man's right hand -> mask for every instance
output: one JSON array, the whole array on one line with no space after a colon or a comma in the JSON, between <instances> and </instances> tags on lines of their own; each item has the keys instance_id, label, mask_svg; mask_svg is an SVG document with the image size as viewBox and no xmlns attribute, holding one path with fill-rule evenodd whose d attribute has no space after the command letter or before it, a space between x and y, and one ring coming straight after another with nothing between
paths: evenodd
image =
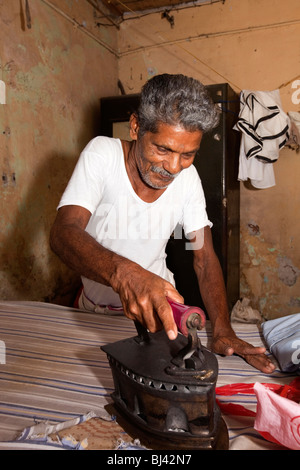
<instances>
[{"instance_id":1,"label":"man's right hand","mask_svg":"<svg viewBox=\"0 0 300 470\"><path fill-rule=\"evenodd\" d=\"M119 268L119 280L114 288L118 293L122 302L125 315L130 319L138 321L151 332L155 332L164 328L169 338L174 340L177 336L177 328L173 316L172 310L166 297L176 302L183 303L184 299L172 285L160 277L142 268L134 263L129 262L127 270L125 264Z\"/></svg>"}]
</instances>

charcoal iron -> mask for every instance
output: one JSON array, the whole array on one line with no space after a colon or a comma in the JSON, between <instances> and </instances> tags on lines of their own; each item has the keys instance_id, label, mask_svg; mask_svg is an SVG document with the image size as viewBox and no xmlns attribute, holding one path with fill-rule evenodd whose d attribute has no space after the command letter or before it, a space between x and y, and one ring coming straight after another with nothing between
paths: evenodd
<instances>
[{"instance_id":1,"label":"charcoal iron","mask_svg":"<svg viewBox=\"0 0 300 470\"><path fill-rule=\"evenodd\" d=\"M136 321L137 336L106 345L101 349L107 354L113 377L115 390L112 396L116 409L126 421L138 428L140 436L144 436L160 449L223 450L228 449L228 431L215 400L215 388L218 372L218 363L215 355L203 346L196 332L205 326L205 313L197 307L190 307L170 301L175 321L180 332L175 340L169 340L164 330L154 333L150 333Z\"/></svg>"}]
</instances>

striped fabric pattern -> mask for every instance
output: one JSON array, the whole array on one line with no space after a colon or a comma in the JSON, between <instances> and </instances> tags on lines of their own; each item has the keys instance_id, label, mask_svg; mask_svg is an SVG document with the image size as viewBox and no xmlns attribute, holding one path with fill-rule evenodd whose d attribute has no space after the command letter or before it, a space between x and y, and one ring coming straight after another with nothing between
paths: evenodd
<instances>
[{"instance_id":1,"label":"striped fabric pattern","mask_svg":"<svg viewBox=\"0 0 300 470\"><path fill-rule=\"evenodd\" d=\"M240 114L236 126L246 137L245 153L247 159L254 157L265 163L270 163L274 162L278 159L279 151L286 143L289 137L289 132L290 122L286 113L282 110L280 98L279 90L275 90L270 92L253 92L246 90L242 90L240 98Z\"/></svg>"},{"instance_id":2,"label":"striped fabric pattern","mask_svg":"<svg viewBox=\"0 0 300 470\"><path fill-rule=\"evenodd\" d=\"M122 316L111 317L46 303L0 301L0 442L15 440L25 428L41 421L59 423L92 412L101 415L106 405L111 402L110 395L114 388L110 369L105 353L99 348L103 345L136 335L136 331L133 322ZM247 364L239 357L218 357L219 367L218 386L236 383L269 382L287 384L292 380L293 375L281 373L278 368L271 376L260 373ZM229 429L230 449L259 448L265 449L277 447L264 440L253 428L254 418L223 415ZM261 336L256 325L236 324L235 329L240 337L257 346L262 344ZM256 405L255 395L238 395L229 397L218 396L219 402L240 404L255 411ZM209 345L211 338L210 326L208 322L206 329L199 333L203 345Z\"/></svg>"}]
</instances>

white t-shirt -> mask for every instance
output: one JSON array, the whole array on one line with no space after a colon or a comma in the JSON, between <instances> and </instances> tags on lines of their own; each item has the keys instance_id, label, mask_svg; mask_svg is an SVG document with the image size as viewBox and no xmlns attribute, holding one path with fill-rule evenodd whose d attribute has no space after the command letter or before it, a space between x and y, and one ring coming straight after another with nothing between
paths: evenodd
<instances>
[{"instance_id":1,"label":"white t-shirt","mask_svg":"<svg viewBox=\"0 0 300 470\"><path fill-rule=\"evenodd\" d=\"M207 218L205 199L200 179L196 170L193 165L181 172L156 201L148 203L139 198L133 189L126 171L122 145L119 139L104 137L95 137L86 147L81 154L71 178L59 204L58 208L67 205L76 205L84 207L92 213L91 217L85 230L104 247L137 263L146 269L162 277L174 285L173 274L167 269L165 247L171 235L175 229L175 236L182 236L182 230L177 228L181 226L186 234L212 224ZM98 305L107 305L120 306L121 302L118 295L109 287L82 277L85 295L94 303Z\"/></svg>"}]
</instances>

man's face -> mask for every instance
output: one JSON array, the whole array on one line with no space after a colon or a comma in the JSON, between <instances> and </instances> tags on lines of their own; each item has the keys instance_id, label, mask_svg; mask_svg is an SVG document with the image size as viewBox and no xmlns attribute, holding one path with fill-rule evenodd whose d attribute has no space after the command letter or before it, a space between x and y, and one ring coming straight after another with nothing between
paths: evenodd
<instances>
[{"instance_id":1,"label":"man's face","mask_svg":"<svg viewBox=\"0 0 300 470\"><path fill-rule=\"evenodd\" d=\"M155 189L163 189L167 187L181 171L191 166L194 160L196 153L199 148L202 137L202 131L196 131L190 132L179 126L173 126L163 123L159 123L158 128L158 132L154 133L148 132L141 137L138 136L138 128L136 133L136 137L132 136L137 141L136 150L136 161L140 176L147 185Z\"/></svg>"}]
</instances>

